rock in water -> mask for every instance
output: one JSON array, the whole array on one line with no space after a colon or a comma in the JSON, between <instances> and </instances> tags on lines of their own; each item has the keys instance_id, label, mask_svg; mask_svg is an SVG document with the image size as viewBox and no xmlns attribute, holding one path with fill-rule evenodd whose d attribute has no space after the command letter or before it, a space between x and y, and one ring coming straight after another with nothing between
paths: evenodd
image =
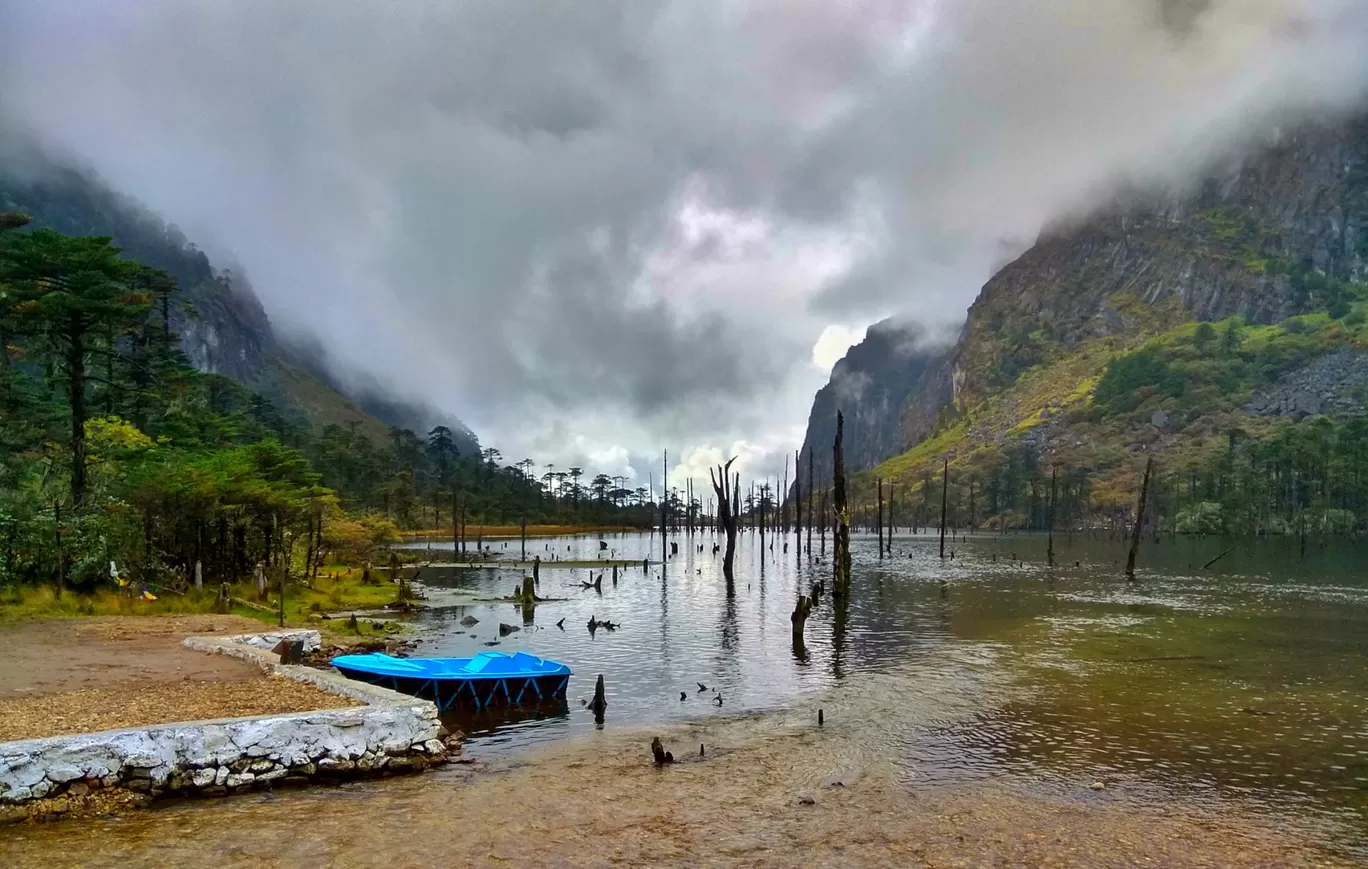
<instances>
[{"instance_id":1,"label":"rock in water","mask_svg":"<svg viewBox=\"0 0 1368 869\"><path fill-rule=\"evenodd\" d=\"M460 624L466 627L470 627L479 623L480 620L470 615L467 615L460 620Z\"/></svg>"},{"instance_id":2,"label":"rock in water","mask_svg":"<svg viewBox=\"0 0 1368 869\"><path fill-rule=\"evenodd\" d=\"M499 632L500 636L507 636L507 635L521 630L521 627L507 624L505 623L500 623L499 628Z\"/></svg>"}]
</instances>

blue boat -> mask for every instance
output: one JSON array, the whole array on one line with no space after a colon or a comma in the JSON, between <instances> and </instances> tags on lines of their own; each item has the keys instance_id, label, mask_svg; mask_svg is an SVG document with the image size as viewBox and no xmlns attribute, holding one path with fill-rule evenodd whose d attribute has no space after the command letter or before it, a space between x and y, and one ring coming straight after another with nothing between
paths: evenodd
<instances>
[{"instance_id":1,"label":"blue boat","mask_svg":"<svg viewBox=\"0 0 1368 869\"><path fill-rule=\"evenodd\" d=\"M510 655L490 651L468 658L397 658L381 653L339 656L330 663L349 678L433 701L441 712L458 708L484 709L493 706L512 706L564 699L571 671L566 665L520 652Z\"/></svg>"}]
</instances>

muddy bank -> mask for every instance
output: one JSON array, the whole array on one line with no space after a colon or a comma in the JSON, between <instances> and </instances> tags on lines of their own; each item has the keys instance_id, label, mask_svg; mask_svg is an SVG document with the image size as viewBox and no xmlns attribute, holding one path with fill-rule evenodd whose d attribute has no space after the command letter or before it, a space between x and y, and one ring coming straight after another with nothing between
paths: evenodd
<instances>
[{"instance_id":1,"label":"muddy bank","mask_svg":"<svg viewBox=\"0 0 1368 869\"><path fill-rule=\"evenodd\" d=\"M1049 799L986 785L954 790L908 788L892 764L865 757L838 719L821 730L803 714L722 720L675 728L661 735L682 762L660 769L650 764L649 732L598 734L530 754L474 778L463 768L408 780L245 796L229 804L184 803L98 823L99 849L90 848L93 821L11 827L0 840L0 862L12 867L86 866L300 866L517 865L523 867L643 865L736 866L876 866L1281 867L1353 865L1313 845L1287 823L1274 827L1231 809L1218 811L1175 805L1163 811L1131 804L1121 789L1097 794L1080 782L1078 800Z\"/></svg>"}]
</instances>

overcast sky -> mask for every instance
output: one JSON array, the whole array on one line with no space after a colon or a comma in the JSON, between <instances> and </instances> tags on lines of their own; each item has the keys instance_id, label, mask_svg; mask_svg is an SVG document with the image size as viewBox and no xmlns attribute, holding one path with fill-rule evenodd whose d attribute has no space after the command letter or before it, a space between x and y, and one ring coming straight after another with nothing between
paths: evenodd
<instances>
[{"instance_id":1,"label":"overcast sky","mask_svg":"<svg viewBox=\"0 0 1368 869\"><path fill-rule=\"evenodd\" d=\"M664 448L705 479L707 462L740 452L749 474L775 470L800 441L811 398L845 348L870 322L901 312L934 328L955 328L983 281L1051 219L1084 212L1124 183L1172 184L1286 120L1344 108L1362 98L1368 62L1368 4L1360 0L656 0L179 0L0 0L0 118L86 160L113 185L144 201L221 260L241 263L278 327L315 332L336 357L455 413L506 456L642 476Z\"/></svg>"}]
</instances>

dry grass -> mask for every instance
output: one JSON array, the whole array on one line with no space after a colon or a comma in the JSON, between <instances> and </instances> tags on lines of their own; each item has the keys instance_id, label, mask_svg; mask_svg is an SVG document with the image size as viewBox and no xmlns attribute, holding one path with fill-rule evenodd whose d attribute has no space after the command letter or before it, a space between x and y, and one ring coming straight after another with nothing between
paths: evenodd
<instances>
[{"instance_id":1,"label":"dry grass","mask_svg":"<svg viewBox=\"0 0 1368 869\"><path fill-rule=\"evenodd\" d=\"M126 688L95 688L0 701L0 741L48 737L147 725L209 719L268 715L350 707L361 705L351 700L281 676L238 682L204 682L150 683L133 690Z\"/></svg>"}]
</instances>

